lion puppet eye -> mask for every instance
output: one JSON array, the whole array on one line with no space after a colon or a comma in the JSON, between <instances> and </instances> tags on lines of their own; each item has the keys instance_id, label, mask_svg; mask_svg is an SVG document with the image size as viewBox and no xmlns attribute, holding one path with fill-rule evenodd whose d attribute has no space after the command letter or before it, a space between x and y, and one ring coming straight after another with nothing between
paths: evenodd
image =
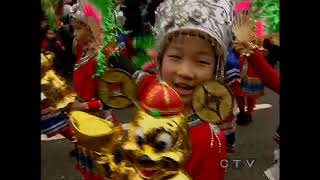
<instances>
[{"instance_id":1,"label":"lion puppet eye","mask_svg":"<svg viewBox=\"0 0 320 180\"><path fill-rule=\"evenodd\" d=\"M142 146L146 141L145 136L143 132L141 127L138 127L136 130L136 134L135 132L136 137L136 141L138 145Z\"/></svg>"},{"instance_id":2,"label":"lion puppet eye","mask_svg":"<svg viewBox=\"0 0 320 180\"><path fill-rule=\"evenodd\" d=\"M172 136L169 133L163 132L161 133L160 134L156 136L155 141L155 149L157 149L159 151L165 151L169 150L172 146L173 140Z\"/></svg>"}]
</instances>

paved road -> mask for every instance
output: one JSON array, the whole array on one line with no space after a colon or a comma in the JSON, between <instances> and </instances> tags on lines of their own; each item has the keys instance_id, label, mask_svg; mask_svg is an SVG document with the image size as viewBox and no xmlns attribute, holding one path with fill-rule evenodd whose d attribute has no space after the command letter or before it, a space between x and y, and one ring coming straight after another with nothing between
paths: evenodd
<instances>
[{"instance_id":1,"label":"paved road","mask_svg":"<svg viewBox=\"0 0 320 180\"><path fill-rule=\"evenodd\" d=\"M258 104L271 104L272 108L262 107L267 109L259 109L254 112L253 116L254 122L247 127L237 127L237 151L234 155L230 157L228 170L226 180L267 180L267 179L263 172L272 165L273 159L273 152L276 146L272 139L272 135L277 127L279 120L279 97L274 93L267 90L266 95L258 101ZM67 180L79 180L82 178L74 168L74 161L68 154L72 147L72 144L63 139L59 140L49 141L41 141L41 148L42 151L41 156L41 180L58 180L62 179ZM119 118L129 120L125 117L131 117L125 114L129 113L129 111L119 114ZM238 162L238 168L236 168L236 162Z\"/></svg>"},{"instance_id":2,"label":"paved road","mask_svg":"<svg viewBox=\"0 0 320 180\"><path fill-rule=\"evenodd\" d=\"M253 122L249 126L245 127L237 127L237 139L236 146L237 152L231 158L230 163L230 167L225 180L267 180L266 176L264 175L264 171L270 167L273 163L274 157L274 151L277 147L273 140L273 134L277 127L279 122L279 96L272 92L267 90L266 95L258 101L258 104L264 103L268 103L272 105L272 107L267 109L263 109L254 111L253 116ZM236 168L236 160L243 160L237 164L239 164L240 168ZM252 164L251 168L248 166Z\"/></svg>"}]
</instances>

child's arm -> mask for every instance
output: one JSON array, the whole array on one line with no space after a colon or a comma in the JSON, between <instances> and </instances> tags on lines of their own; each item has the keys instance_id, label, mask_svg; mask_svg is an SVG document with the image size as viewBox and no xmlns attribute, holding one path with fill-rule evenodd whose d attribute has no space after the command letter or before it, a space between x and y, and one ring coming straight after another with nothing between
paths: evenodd
<instances>
[{"instance_id":1,"label":"child's arm","mask_svg":"<svg viewBox=\"0 0 320 180\"><path fill-rule=\"evenodd\" d=\"M280 76L279 72L278 72L269 65L264 56L261 52L257 51L255 53L248 58L248 62L251 64L255 71L259 76L263 84L275 92L279 94L280 92Z\"/></svg>"}]
</instances>

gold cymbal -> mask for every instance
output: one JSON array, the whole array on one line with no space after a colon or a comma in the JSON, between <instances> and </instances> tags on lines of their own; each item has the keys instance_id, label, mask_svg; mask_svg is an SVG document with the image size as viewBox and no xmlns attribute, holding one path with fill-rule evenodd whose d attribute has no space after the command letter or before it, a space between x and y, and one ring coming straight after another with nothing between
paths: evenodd
<instances>
[{"instance_id":1,"label":"gold cymbal","mask_svg":"<svg viewBox=\"0 0 320 180\"><path fill-rule=\"evenodd\" d=\"M134 103L132 102L136 100L136 85L129 74L129 73L126 72L120 69L111 69L105 73L105 76L101 79L99 83L98 90L99 98L107 105L114 108L124 108L128 107ZM113 84L118 84L119 88L117 89L112 89L111 86Z\"/></svg>"},{"instance_id":2,"label":"gold cymbal","mask_svg":"<svg viewBox=\"0 0 320 180\"><path fill-rule=\"evenodd\" d=\"M218 124L233 113L233 106L234 101L233 96L230 89L221 83L214 81L210 81L204 83L197 87L194 93L192 102L195 113L203 120L213 124Z\"/></svg>"}]
</instances>

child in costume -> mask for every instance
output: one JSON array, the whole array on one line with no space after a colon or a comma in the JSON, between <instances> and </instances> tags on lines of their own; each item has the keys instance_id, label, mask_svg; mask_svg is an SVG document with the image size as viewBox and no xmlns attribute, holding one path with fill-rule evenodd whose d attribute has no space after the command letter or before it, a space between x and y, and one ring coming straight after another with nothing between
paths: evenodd
<instances>
[{"instance_id":1,"label":"child in costume","mask_svg":"<svg viewBox=\"0 0 320 180\"><path fill-rule=\"evenodd\" d=\"M55 53L59 53L60 51L64 51L65 49L64 45L62 43L58 38L55 33L54 30L48 29L46 32L46 36L42 41L41 46L41 50L42 52L46 51L50 51Z\"/></svg>"},{"instance_id":2,"label":"child in costume","mask_svg":"<svg viewBox=\"0 0 320 180\"><path fill-rule=\"evenodd\" d=\"M106 69L106 65L109 59L110 55L116 51L114 47L117 42L117 38L116 34L118 31L118 27L114 18L113 3L112 1L102 1L80 0L78 11L71 14L71 23L73 27L75 36L74 47L74 51L76 55L76 63L74 68L73 79L74 90L77 95L78 101L72 104L71 103L70 111L85 111L97 117L104 119L110 118L111 114L109 107L105 106L99 98L98 95L99 77L103 76ZM78 163L76 167L84 177L86 180L98 178L94 168L92 168L92 157L90 154L86 154L87 151L76 144L76 156Z\"/></svg>"},{"instance_id":3,"label":"child in costume","mask_svg":"<svg viewBox=\"0 0 320 180\"><path fill-rule=\"evenodd\" d=\"M80 110L94 112L98 112L103 109L103 105L101 101L97 97L97 85L99 79L95 78L97 62L97 51L94 47L94 43L96 42L99 37L95 37L93 31L98 31L98 29L93 29L88 25L88 21L82 12L80 10L73 14L72 15L72 23L74 31L75 41L74 47L76 56L76 63L74 69L73 76L73 80L74 90L77 94L79 100L71 105L71 110ZM96 32L97 34L100 32Z\"/></svg>"},{"instance_id":4,"label":"child in costume","mask_svg":"<svg viewBox=\"0 0 320 180\"><path fill-rule=\"evenodd\" d=\"M265 1L261 0L247 1L243 1L236 4L235 9L237 20L233 27L235 38L233 45L240 62L241 76L241 90L236 96L240 111L237 122L240 125L248 125L252 120L252 116L251 114L258 98L264 95L264 85L277 92L279 92L279 81L275 81L275 78L279 78L279 74L273 70L265 58L267 52L263 47L263 41L267 34L273 34L279 32L279 0ZM267 32L265 32L265 25L267 28Z\"/></svg>"},{"instance_id":5,"label":"child in costume","mask_svg":"<svg viewBox=\"0 0 320 180\"><path fill-rule=\"evenodd\" d=\"M155 30L157 34L158 42L158 70L157 75L148 75L147 72L134 74L137 80L141 89L148 86L148 82L155 78L158 78L164 81L174 88L182 98L184 105L184 114L188 117L191 136L192 151L191 156L187 162L186 169L189 175L195 180L219 180L224 179L225 170L221 164L226 157L226 139L224 133L218 126L207 122L202 119L195 113L192 100L197 87L204 82L212 80L223 82L224 66L227 52L226 48L230 45L231 39L232 7L232 2L227 0L217 2L208 0L199 1L195 0L180 0L176 1L170 0L166 0L157 8L156 15Z\"/></svg>"}]
</instances>

